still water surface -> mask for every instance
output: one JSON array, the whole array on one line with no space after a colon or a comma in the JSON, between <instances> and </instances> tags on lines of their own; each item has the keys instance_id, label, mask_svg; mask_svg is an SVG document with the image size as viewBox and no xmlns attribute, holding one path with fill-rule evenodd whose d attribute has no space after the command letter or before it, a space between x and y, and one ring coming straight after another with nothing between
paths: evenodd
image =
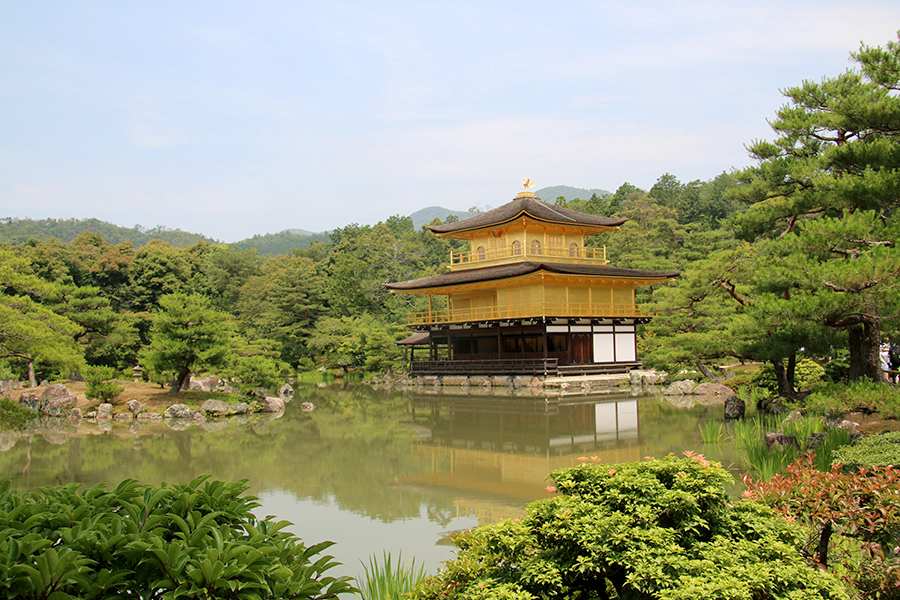
<instances>
[{"instance_id":1,"label":"still water surface","mask_svg":"<svg viewBox=\"0 0 900 600\"><path fill-rule=\"evenodd\" d=\"M109 482L111 488L127 477L150 483L187 481L206 473L223 480L246 479L251 493L259 497L263 506L255 512L294 522L292 531L309 543L329 540L337 543L328 552L344 565L329 574L360 575L370 556L385 552L412 558L432 572L454 556L448 533L523 515L526 503L548 496L546 479L551 470L579 464L579 456L599 456L603 462L614 463L694 449L728 465L731 459L700 443L698 422L721 418L721 406L677 408L658 396L613 395L524 397L432 394L379 390L361 385L342 388L299 387L281 419L239 422L217 422L176 432L163 424L116 424L106 433L86 421L76 434L0 435L0 477L10 478L19 490L48 484ZM300 411L300 402L312 402L317 408L309 413Z\"/></svg>"}]
</instances>

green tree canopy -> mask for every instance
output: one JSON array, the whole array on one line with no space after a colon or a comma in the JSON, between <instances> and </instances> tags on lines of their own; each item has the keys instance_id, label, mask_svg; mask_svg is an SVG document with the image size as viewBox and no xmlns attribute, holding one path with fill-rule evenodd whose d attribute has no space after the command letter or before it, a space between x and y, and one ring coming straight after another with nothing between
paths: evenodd
<instances>
[{"instance_id":1,"label":"green tree canopy","mask_svg":"<svg viewBox=\"0 0 900 600\"><path fill-rule=\"evenodd\" d=\"M852 377L882 378L876 352L884 323L897 318L896 305L888 296L896 293L880 274L896 272L896 257L886 249L898 243L892 228L883 228L878 222L892 220L900 199L900 98L894 93L900 83L900 45L891 42L886 49L866 48L854 55L860 69L818 82L807 81L784 92L791 102L780 109L771 125L779 136L773 141L757 141L748 148L759 164L738 174L742 184L733 194L750 205L748 210L733 217L731 221L741 237L778 236L784 258L790 261L793 278L785 287L805 293L783 295L785 300L804 303L802 307L782 307L786 313L813 315L813 306L830 307L823 323L848 330Z\"/></svg>"},{"instance_id":2,"label":"green tree canopy","mask_svg":"<svg viewBox=\"0 0 900 600\"><path fill-rule=\"evenodd\" d=\"M27 366L30 385L35 386L34 363L40 363L57 370L77 367L83 359L72 339L83 331L80 326L64 316L58 314L35 299L54 292L54 286L28 273L28 262L8 249L0 247L0 359L12 359Z\"/></svg>"},{"instance_id":3,"label":"green tree canopy","mask_svg":"<svg viewBox=\"0 0 900 600\"><path fill-rule=\"evenodd\" d=\"M171 388L173 392L182 389L192 370L222 366L229 354L229 342L232 333L230 316L212 309L209 300L202 295L177 293L163 296L159 299L160 310L153 315L150 333L150 344L141 351L141 362L155 373L173 373L175 377Z\"/></svg>"}]
</instances>

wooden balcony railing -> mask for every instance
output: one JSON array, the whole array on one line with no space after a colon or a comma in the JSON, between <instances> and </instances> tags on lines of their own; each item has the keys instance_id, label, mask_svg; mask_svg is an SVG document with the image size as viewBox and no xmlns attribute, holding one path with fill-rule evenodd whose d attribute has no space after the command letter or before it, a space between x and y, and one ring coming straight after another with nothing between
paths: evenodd
<instances>
[{"instance_id":1,"label":"wooden balcony railing","mask_svg":"<svg viewBox=\"0 0 900 600\"><path fill-rule=\"evenodd\" d=\"M511 259L525 261L545 260L549 258L571 264L607 265L608 261L606 255L606 247L596 248L577 248L558 246L542 246L540 250L536 250L527 245L519 247L508 246L503 248L471 251L450 253L450 263L451 271L454 267L461 268L479 266L487 266L493 263L508 263Z\"/></svg>"},{"instance_id":2,"label":"wooden balcony railing","mask_svg":"<svg viewBox=\"0 0 900 600\"><path fill-rule=\"evenodd\" d=\"M450 310L445 309L413 313L408 313L408 325L412 326L497 320L545 317L622 317L634 318L654 316L631 304L550 303L525 304Z\"/></svg>"}]
</instances>

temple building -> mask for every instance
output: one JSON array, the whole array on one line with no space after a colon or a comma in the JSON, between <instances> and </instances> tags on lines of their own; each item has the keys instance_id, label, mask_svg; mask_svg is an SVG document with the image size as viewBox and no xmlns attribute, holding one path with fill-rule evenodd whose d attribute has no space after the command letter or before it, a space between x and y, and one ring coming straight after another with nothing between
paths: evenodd
<instances>
[{"instance_id":1,"label":"temple building","mask_svg":"<svg viewBox=\"0 0 900 600\"><path fill-rule=\"evenodd\" d=\"M635 304L635 287L672 280L678 273L609 267L605 248L585 247L585 236L617 229L626 220L586 214L544 202L526 190L505 205L464 220L428 227L437 236L469 241L467 251L451 253L448 273L385 285L392 291L428 295L428 311L408 315L408 325L416 332L400 342L411 349L410 374L541 374L621 372L640 365L636 352L635 326L651 318Z\"/></svg>"}]
</instances>

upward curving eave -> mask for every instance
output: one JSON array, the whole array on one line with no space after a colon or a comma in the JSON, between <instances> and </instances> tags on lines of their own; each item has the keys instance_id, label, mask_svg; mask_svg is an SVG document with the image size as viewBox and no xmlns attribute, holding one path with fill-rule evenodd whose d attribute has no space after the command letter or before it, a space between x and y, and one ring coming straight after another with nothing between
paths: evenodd
<instances>
[{"instance_id":1,"label":"upward curving eave","mask_svg":"<svg viewBox=\"0 0 900 600\"><path fill-rule=\"evenodd\" d=\"M599 231L613 229L623 224L626 220L583 213L563 207L551 205L535 197L520 197L500 207L460 221L427 227L436 235L444 237L453 237L479 230L506 225L524 217L529 217L536 221L553 225L584 228Z\"/></svg>"},{"instance_id":2,"label":"upward curving eave","mask_svg":"<svg viewBox=\"0 0 900 600\"><path fill-rule=\"evenodd\" d=\"M456 271L418 279L384 284L390 291L412 293L428 293L432 290L439 290L441 294L455 287L494 281L500 281L541 272L541 271L566 276L579 276L602 280L628 280L639 286L669 281L681 274L675 271L656 271L616 268L607 266L581 265L541 262L524 262L462 271Z\"/></svg>"}]
</instances>

